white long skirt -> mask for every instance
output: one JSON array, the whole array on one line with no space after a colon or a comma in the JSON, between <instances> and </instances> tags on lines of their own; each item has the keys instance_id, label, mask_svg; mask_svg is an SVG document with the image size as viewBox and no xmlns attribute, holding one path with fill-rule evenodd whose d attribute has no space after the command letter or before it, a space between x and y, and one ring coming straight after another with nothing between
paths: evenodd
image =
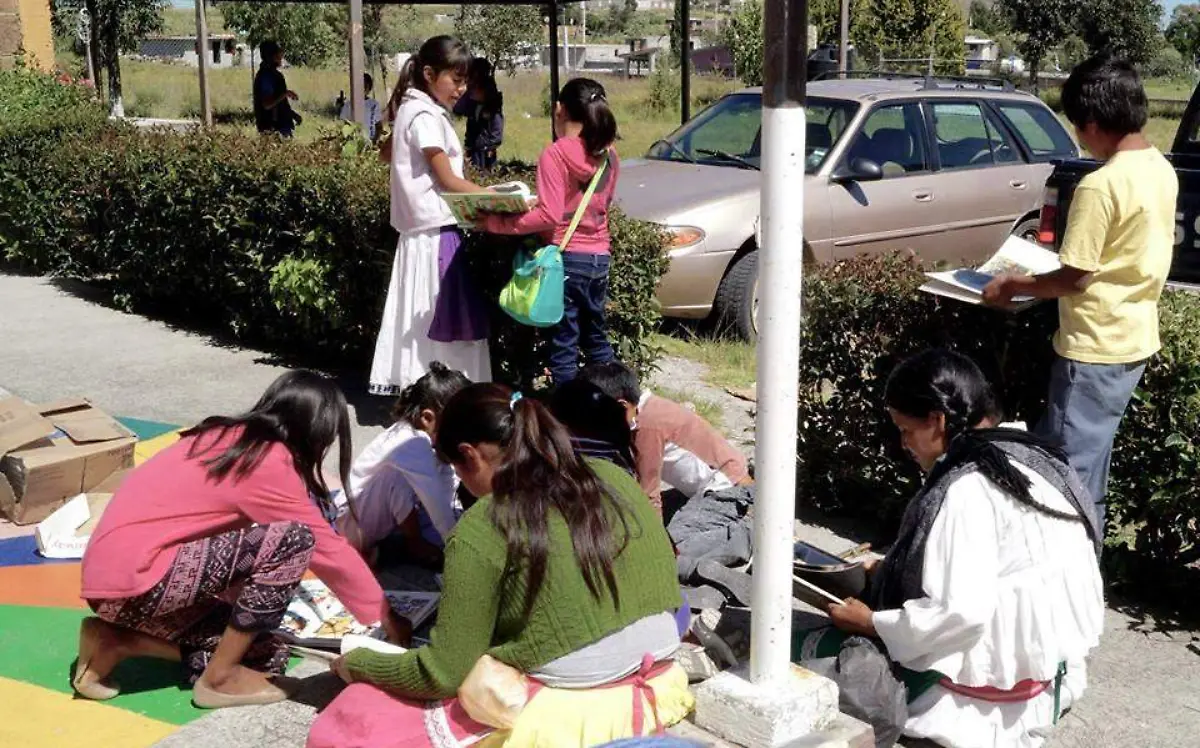
<instances>
[{"instance_id":1,"label":"white long skirt","mask_svg":"<svg viewBox=\"0 0 1200 748\"><path fill-rule=\"evenodd\" d=\"M491 381L489 348L486 340L453 342L449 343L432 340L428 335L440 286L439 263L440 229L402 234L395 255L387 297L370 375L370 393L380 395L395 395L425 374L433 361L439 361L451 368L460 370L474 382Z\"/></svg>"}]
</instances>

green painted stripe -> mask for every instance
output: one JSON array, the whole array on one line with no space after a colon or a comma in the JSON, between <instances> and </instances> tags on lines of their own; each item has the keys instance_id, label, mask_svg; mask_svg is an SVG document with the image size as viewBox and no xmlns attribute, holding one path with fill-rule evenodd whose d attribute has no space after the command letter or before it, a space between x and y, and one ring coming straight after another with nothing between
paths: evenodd
<instances>
[{"instance_id":1,"label":"green painted stripe","mask_svg":"<svg viewBox=\"0 0 1200 748\"><path fill-rule=\"evenodd\" d=\"M87 610L0 605L0 676L71 695L70 676L78 651L78 634L80 621L91 613ZM105 704L171 724L184 725L208 713L192 706L190 688L184 689L179 663L142 658L123 662L115 671L114 678L121 687L121 694ZM292 658L289 668L297 664L300 658Z\"/></svg>"},{"instance_id":2,"label":"green painted stripe","mask_svg":"<svg viewBox=\"0 0 1200 748\"><path fill-rule=\"evenodd\" d=\"M141 419L125 417L118 417L116 420L134 432L139 441L147 441L163 434L177 430L180 426L153 421Z\"/></svg>"},{"instance_id":3,"label":"green painted stripe","mask_svg":"<svg viewBox=\"0 0 1200 748\"><path fill-rule=\"evenodd\" d=\"M63 693L73 693L69 682L72 667L77 655L79 624L89 612L84 610L0 605L0 675ZM190 704L190 690L182 690L179 664L148 659L129 660L117 668L114 678L122 687L121 695L107 704L171 724L183 725L206 714Z\"/></svg>"}]
</instances>

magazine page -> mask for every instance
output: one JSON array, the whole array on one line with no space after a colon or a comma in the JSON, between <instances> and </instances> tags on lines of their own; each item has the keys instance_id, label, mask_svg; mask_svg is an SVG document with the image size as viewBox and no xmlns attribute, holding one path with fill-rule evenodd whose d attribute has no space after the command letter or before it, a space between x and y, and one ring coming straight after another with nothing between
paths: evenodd
<instances>
[{"instance_id":1,"label":"magazine page","mask_svg":"<svg viewBox=\"0 0 1200 748\"><path fill-rule=\"evenodd\" d=\"M370 637L379 638L382 627L360 624L323 583L318 580L303 580L287 609L279 633L294 644L319 648L336 648L345 636ZM421 627L435 613L441 593L401 590L386 590L384 594L391 608L396 614L407 618L415 629Z\"/></svg>"},{"instance_id":2,"label":"magazine page","mask_svg":"<svg viewBox=\"0 0 1200 748\"><path fill-rule=\"evenodd\" d=\"M982 303L982 291L998 275L1005 273L1036 275L1052 272L1061 267L1056 254L1017 236L1010 236L996 253L977 269L963 268L947 271L927 272L930 282L920 288L924 291L975 304ZM1018 308L1023 308L1037 302L1035 298L1028 296L1013 297L1012 303Z\"/></svg>"},{"instance_id":3,"label":"magazine page","mask_svg":"<svg viewBox=\"0 0 1200 748\"><path fill-rule=\"evenodd\" d=\"M409 620L414 629L419 628L432 614L436 610L440 597L440 592L404 591L391 590L384 593L393 612Z\"/></svg>"},{"instance_id":4,"label":"magazine page","mask_svg":"<svg viewBox=\"0 0 1200 748\"><path fill-rule=\"evenodd\" d=\"M1015 273L1027 275L1039 275L1052 272L1061 267L1057 254L1017 236L1009 236L999 250L986 262L978 268L977 272L993 277L1003 273Z\"/></svg>"},{"instance_id":5,"label":"magazine page","mask_svg":"<svg viewBox=\"0 0 1200 748\"><path fill-rule=\"evenodd\" d=\"M527 185L519 182L511 182L492 187L489 191L478 193L443 193L443 197L446 201L457 223L463 227L473 227L477 221L480 213L516 214L527 212L533 197Z\"/></svg>"}]
</instances>

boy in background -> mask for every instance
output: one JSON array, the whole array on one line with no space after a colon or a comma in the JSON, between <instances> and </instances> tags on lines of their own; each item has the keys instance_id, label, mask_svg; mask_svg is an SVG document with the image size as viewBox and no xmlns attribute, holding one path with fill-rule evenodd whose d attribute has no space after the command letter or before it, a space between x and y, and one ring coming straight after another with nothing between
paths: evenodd
<instances>
[{"instance_id":1,"label":"boy in background","mask_svg":"<svg viewBox=\"0 0 1200 748\"><path fill-rule=\"evenodd\" d=\"M382 118L382 109L379 103L373 96L373 78L368 74L364 74L364 103L367 129L369 138L372 142L376 141L379 135L379 128ZM339 105L339 119L348 122L352 120L351 103L347 96L342 92L338 99Z\"/></svg>"},{"instance_id":2,"label":"boy in background","mask_svg":"<svg viewBox=\"0 0 1200 748\"><path fill-rule=\"evenodd\" d=\"M661 514L662 508L662 483L666 484L684 494L688 500L735 487L753 485L744 456L724 439L720 433L694 412L677 403L642 389L635 374L623 364L615 362L588 365L579 371L578 379L593 386L624 407L629 426L633 433L633 450L637 477L642 487Z\"/></svg>"},{"instance_id":3,"label":"boy in background","mask_svg":"<svg viewBox=\"0 0 1200 748\"><path fill-rule=\"evenodd\" d=\"M1059 299L1059 328L1054 339L1056 358L1051 374L1047 411L1036 431L1064 449L1072 466L1096 502L1101 528L1105 518L1105 499L1112 445L1123 414L1150 358L1159 350L1158 303L1172 264L1178 179L1171 165L1141 132L1147 120L1148 99L1133 65L1102 54L1079 65L1062 88L1062 105L1083 146L1105 165L1082 180L1074 195L1060 252L1061 269L1035 277L1007 275L994 279L984 291L984 302L1004 307L1017 295Z\"/></svg>"}]
</instances>

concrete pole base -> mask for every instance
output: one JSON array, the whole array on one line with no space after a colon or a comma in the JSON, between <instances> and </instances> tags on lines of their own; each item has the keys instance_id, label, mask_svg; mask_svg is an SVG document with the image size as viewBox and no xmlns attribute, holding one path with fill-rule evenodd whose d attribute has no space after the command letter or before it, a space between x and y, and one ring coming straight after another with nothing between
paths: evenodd
<instances>
[{"instance_id":1,"label":"concrete pole base","mask_svg":"<svg viewBox=\"0 0 1200 748\"><path fill-rule=\"evenodd\" d=\"M802 737L827 729L838 717L838 688L834 682L793 664L784 677L771 683L755 684L749 680L749 668L745 666L723 672L694 688L696 703L694 721L698 727L729 742L750 748L777 748L793 744Z\"/></svg>"}]
</instances>

